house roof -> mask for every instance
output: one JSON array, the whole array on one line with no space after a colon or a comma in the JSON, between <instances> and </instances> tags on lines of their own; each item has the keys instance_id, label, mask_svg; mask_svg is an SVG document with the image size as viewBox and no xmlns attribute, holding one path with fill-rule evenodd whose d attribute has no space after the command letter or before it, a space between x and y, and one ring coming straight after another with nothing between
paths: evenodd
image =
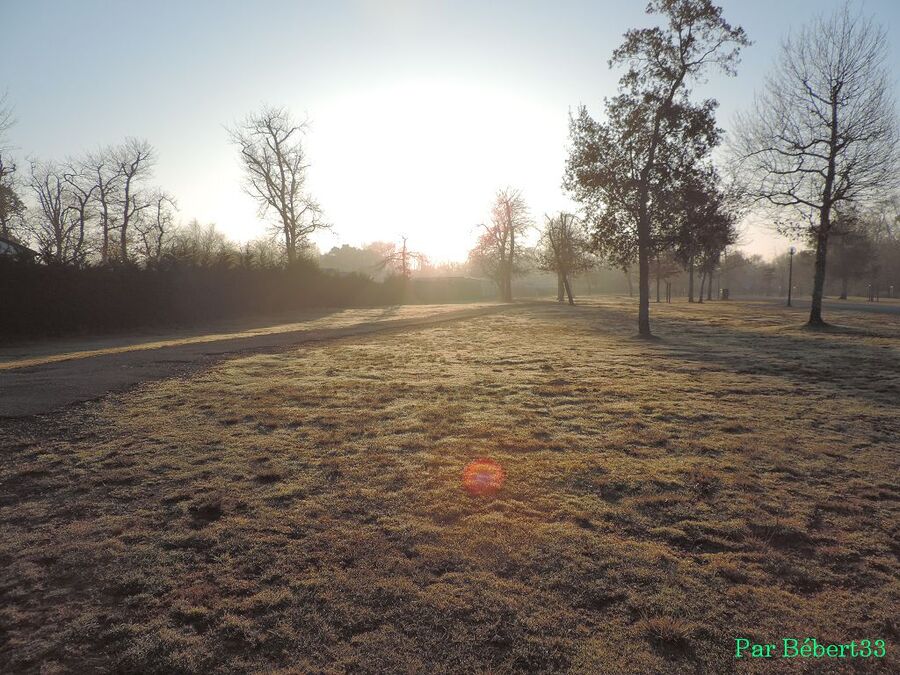
<instances>
[{"instance_id":1,"label":"house roof","mask_svg":"<svg viewBox=\"0 0 900 675\"><path fill-rule=\"evenodd\" d=\"M21 244L2 237L0 237L0 255L26 255L34 257L38 256L37 252Z\"/></svg>"}]
</instances>

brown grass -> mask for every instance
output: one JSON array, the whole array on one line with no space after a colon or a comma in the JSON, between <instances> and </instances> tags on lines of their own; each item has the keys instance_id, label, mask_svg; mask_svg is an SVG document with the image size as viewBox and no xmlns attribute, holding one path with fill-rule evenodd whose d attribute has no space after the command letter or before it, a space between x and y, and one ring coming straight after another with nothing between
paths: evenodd
<instances>
[{"instance_id":1,"label":"brown grass","mask_svg":"<svg viewBox=\"0 0 900 675\"><path fill-rule=\"evenodd\" d=\"M0 486L0 671L121 670L139 672L493 672L566 670L589 673L730 672L735 636L761 641L810 636L828 642L884 638L889 656L880 662L740 662L740 669L833 672L898 668L900 409L900 342L896 316L841 313L839 321L864 330L812 334L799 329L801 313L749 304L654 307L661 342L631 341L633 308L610 300L572 309L547 305L409 332L350 339L228 361L194 377L160 382L56 416L4 425ZM460 484L467 463L485 457L503 465L506 480L496 496L473 496Z\"/></svg>"}]
</instances>

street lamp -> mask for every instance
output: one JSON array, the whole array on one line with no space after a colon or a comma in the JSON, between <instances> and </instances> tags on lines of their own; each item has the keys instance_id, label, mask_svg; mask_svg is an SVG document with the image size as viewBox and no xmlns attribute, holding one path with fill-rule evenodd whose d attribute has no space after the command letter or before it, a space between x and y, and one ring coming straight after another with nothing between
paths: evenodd
<instances>
[{"instance_id":1,"label":"street lamp","mask_svg":"<svg viewBox=\"0 0 900 675\"><path fill-rule=\"evenodd\" d=\"M789 249L789 282L787 302L787 306L790 307L792 306L791 298L792 296L792 265L793 257L796 253L796 249L793 245Z\"/></svg>"}]
</instances>

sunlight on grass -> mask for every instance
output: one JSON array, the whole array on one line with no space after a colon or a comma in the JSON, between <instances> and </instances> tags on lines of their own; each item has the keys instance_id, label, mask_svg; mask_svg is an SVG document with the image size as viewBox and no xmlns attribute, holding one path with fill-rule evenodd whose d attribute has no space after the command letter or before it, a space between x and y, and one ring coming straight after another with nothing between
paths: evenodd
<instances>
[{"instance_id":1,"label":"sunlight on grass","mask_svg":"<svg viewBox=\"0 0 900 675\"><path fill-rule=\"evenodd\" d=\"M897 326L876 315L853 315L851 320L881 336L834 340L820 335L753 331L753 326L795 324L795 316L778 308L719 303L716 311L682 305L658 309L659 343L632 341L632 307L625 301L604 301L581 307L532 306L424 329L323 342L280 353L233 358L193 377L155 382L44 422L0 430L0 443L10 449L0 468L0 577L7 599L0 611L12 667L21 671L40 661L50 673L94 658L98 670L153 672L237 670L484 672L534 671L617 672L625 658L631 672L730 672L734 636L813 635L832 642L864 634L895 639L900 570L897 559L900 356ZM889 649L885 669L898 665Z\"/></svg>"}]
</instances>

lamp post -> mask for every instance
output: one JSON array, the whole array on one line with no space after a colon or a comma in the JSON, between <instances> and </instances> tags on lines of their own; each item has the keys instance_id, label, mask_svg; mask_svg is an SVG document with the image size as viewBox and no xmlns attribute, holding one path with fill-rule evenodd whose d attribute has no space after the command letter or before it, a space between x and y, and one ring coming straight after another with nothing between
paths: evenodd
<instances>
[{"instance_id":1,"label":"lamp post","mask_svg":"<svg viewBox=\"0 0 900 675\"><path fill-rule=\"evenodd\" d=\"M792 265L793 257L796 252L796 248L792 245L789 249L789 281L787 301L787 306L790 307L792 306L791 297L792 299Z\"/></svg>"}]
</instances>

